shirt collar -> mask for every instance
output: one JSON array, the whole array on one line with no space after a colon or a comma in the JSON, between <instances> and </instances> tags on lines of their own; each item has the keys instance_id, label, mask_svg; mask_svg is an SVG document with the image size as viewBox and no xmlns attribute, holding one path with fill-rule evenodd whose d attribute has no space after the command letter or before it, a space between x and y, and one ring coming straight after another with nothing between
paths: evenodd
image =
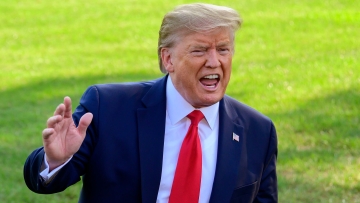
<instances>
[{"instance_id":1,"label":"shirt collar","mask_svg":"<svg viewBox=\"0 0 360 203\"><path fill-rule=\"evenodd\" d=\"M175 124L185 117L194 110L196 109L185 100L181 95L175 88L173 84L170 76L168 76L167 84L166 89L166 108L171 124ZM203 113L205 118L208 123L210 128L214 129L215 122L218 115L219 103L219 102L216 103L210 106L197 109L198 110L199 110Z\"/></svg>"}]
</instances>

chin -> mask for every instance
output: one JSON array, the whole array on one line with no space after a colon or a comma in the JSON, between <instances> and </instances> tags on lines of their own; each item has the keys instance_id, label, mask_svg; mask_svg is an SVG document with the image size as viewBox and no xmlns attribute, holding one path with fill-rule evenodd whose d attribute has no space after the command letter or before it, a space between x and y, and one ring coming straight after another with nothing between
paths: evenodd
<instances>
[{"instance_id":1,"label":"chin","mask_svg":"<svg viewBox=\"0 0 360 203\"><path fill-rule=\"evenodd\" d=\"M222 99L223 96L219 97L217 97L205 98L201 100L198 104L200 104L197 106L204 107L210 106L218 102Z\"/></svg>"}]
</instances>

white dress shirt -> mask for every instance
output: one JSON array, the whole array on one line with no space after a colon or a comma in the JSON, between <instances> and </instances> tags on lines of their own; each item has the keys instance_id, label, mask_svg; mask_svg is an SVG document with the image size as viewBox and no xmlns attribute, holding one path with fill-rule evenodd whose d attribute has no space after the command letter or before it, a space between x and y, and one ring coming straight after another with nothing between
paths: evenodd
<instances>
[{"instance_id":1,"label":"white dress shirt","mask_svg":"<svg viewBox=\"0 0 360 203\"><path fill-rule=\"evenodd\" d=\"M186 116L194 110L196 109L186 101L175 88L170 77L168 77L166 91L166 116L165 133L162 169L160 185L156 203L167 203L169 198L180 149L191 122ZM219 102L218 102L211 106L198 109L204 114L205 119L203 119L198 123L199 134L202 150L202 173L200 190L199 203L205 203L209 202L215 174L217 155L218 139L219 117L218 109L219 107ZM46 168L39 174L47 181L59 170L71 160L71 158L65 163L53 170L49 174L49 167L45 157L44 158Z\"/></svg>"},{"instance_id":2,"label":"white dress shirt","mask_svg":"<svg viewBox=\"0 0 360 203\"><path fill-rule=\"evenodd\" d=\"M166 116L165 133L163 159L163 164L161 176L161 180L157 198L157 203L167 203L171 189L180 149L191 122L186 116L194 110L196 109L186 101L174 87L170 77L167 79L166 98ZM204 114L205 119L201 120L198 126L200 139L202 150L202 173L200 190L199 203L205 203L209 202L214 179L217 156L218 139L219 117L218 109L219 107L219 102L211 106L198 109Z\"/></svg>"}]
</instances>

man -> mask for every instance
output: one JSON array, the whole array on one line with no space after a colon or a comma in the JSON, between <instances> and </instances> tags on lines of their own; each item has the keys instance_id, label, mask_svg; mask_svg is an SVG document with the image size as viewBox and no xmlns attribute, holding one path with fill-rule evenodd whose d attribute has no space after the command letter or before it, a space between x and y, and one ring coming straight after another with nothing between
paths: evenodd
<instances>
[{"instance_id":1,"label":"man","mask_svg":"<svg viewBox=\"0 0 360 203\"><path fill-rule=\"evenodd\" d=\"M24 175L26 184L33 192L49 194L62 191L82 178L83 184L79 202L183 202L187 203L194 202L277 202L277 185L276 172L277 142L275 128L270 120L256 111L224 94L230 78L234 44L235 31L241 26L241 20L236 11L230 8L206 4L187 4L179 7L165 15L160 31L158 51L160 68L167 76L153 81L138 83L112 84L96 85L88 88L80 100L80 104L72 114L70 97L64 97L64 102L57 107L53 116L48 119L46 128L43 132L43 146L32 153L25 162Z\"/></svg>"}]
</instances>

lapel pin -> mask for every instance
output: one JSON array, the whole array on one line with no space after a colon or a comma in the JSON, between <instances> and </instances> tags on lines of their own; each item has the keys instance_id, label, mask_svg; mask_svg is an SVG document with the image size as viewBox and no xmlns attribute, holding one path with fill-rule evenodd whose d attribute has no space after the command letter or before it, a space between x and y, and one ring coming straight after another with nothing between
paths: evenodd
<instances>
[{"instance_id":1,"label":"lapel pin","mask_svg":"<svg viewBox=\"0 0 360 203\"><path fill-rule=\"evenodd\" d=\"M238 135L234 133L233 134L233 140L237 141L238 143L239 141L239 135Z\"/></svg>"}]
</instances>

